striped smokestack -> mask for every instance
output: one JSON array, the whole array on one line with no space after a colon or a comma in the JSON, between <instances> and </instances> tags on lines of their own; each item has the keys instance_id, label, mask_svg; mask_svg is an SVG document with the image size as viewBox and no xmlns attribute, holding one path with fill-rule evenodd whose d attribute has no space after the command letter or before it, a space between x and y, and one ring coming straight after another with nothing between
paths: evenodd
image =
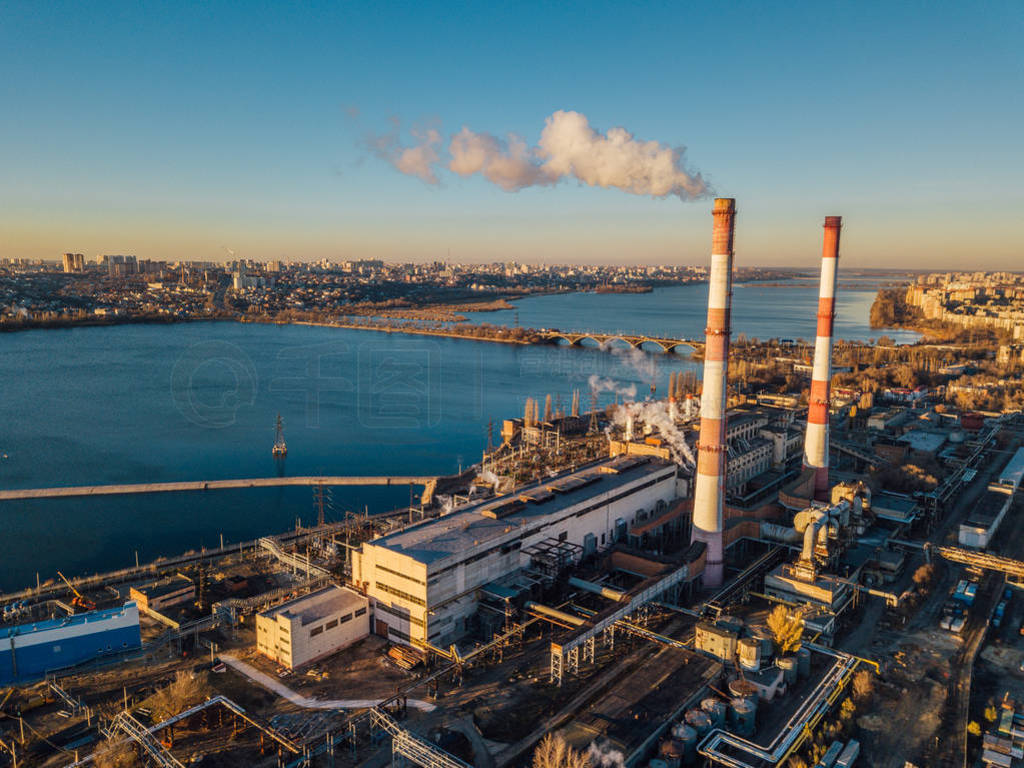
<instances>
[{"instance_id":1,"label":"striped smokestack","mask_svg":"<svg viewBox=\"0 0 1024 768\"><path fill-rule=\"evenodd\" d=\"M841 216L827 216L824 223L824 236L817 321L817 330L804 453L804 467L814 471L814 496L816 500L827 501L829 497L828 458L829 451L828 442L831 366L834 307L841 224Z\"/></svg>"},{"instance_id":2,"label":"striped smokestack","mask_svg":"<svg viewBox=\"0 0 1024 768\"><path fill-rule=\"evenodd\" d=\"M714 201L713 215L714 220L703 380L700 412L701 422L694 502L692 540L706 543L707 550L703 580L706 586L714 587L722 585L724 572L723 523L723 502L727 454L726 437L726 398L728 355L729 348L735 200L730 198L719 198Z\"/></svg>"}]
</instances>

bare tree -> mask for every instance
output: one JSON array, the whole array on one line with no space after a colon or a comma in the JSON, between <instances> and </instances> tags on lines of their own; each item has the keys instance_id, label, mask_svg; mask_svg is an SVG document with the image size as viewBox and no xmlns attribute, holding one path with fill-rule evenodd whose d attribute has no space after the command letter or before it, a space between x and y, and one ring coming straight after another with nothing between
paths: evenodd
<instances>
[{"instance_id":1,"label":"bare tree","mask_svg":"<svg viewBox=\"0 0 1024 768\"><path fill-rule=\"evenodd\" d=\"M128 739L107 739L101 743L93 753L93 765L97 768L134 768L143 765Z\"/></svg>"},{"instance_id":2,"label":"bare tree","mask_svg":"<svg viewBox=\"0 0 1024 768\"><path fill-rule=\"evenodd\" d=\"M559 735L547 734L535 750L532 764L533 768L588 768L591 764L587 754L578 751L569 746L563 737Z\"/></svg>"},{"instance_id":3,"label":"bare tree","mask_svg":"<svg viewBox=\"0 0 1024 768\"><path fill-rule=\"evenodd\" d=\"M178 671L174 681L153 695L149 700L149 705L158 721L167 719L183 711L193 705L208 698L211 690L205 673L192 673L184 671Z\"/></svg>"}]
</instances>

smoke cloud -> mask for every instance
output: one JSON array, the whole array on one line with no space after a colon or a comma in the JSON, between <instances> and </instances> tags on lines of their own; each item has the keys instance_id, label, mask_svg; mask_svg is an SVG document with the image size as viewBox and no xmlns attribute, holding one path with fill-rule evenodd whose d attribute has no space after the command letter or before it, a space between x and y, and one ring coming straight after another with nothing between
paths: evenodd
<instances>
[{"instance_id":1,"label":"smoke cloud","mask_svg":"<svg viewBox=\"0 0 1024 768\"><path fill-rule=\"evenodd\" d=\"M613 392L622 397L627 398L635 398L637 393L637 389L635 384L624 386L610 378L602 377L596 374L592 374L588 379L588 384L590 389L593 394L598 394L604 391L608 391Z\"/></svg>"},{"instance_id":2,"label":"smoke cloud","mask_svg":"<svg viewBox=\"0 0 1024 768\"><path fill-rule=\"evenodd\" d=\"M433 128L424 130L414 129L411 134L416 141L412 146L403 146L399 136L399 124L393 120L393 130L385 134L368 136L366 142L371 151L378 157L392 164L396 169L405 174L415 176L427 183L434 185L440 183L434 169L440 161L438 149L442 143L443 139L440 133Z\"/></svg>"},{"instance_id":3,"label":"smoke cloud","mask_svg":"<svg viewBox=\"0 0 1024 768\"><path fill-rule=\"evenodd\" d=\"M528 187L553 185L565 180L574 180L585 186L619 189L632 194L662 198L672 196L688 200L712 194L701 174L685 168L685 147L672 147L656 141L639 140L623 128L617 127L602 133L594 129L585 114L560 110L547 117L537 146L531 146L521 137L510 133L505 139L464 127L449 140L447 169L460 176L467 177L478 174L505 191L514 192ZM375 154L391 163L400 171L433 184L439 183L435 168L442 164L438 148L442 142L437 130L414 133L417 143L409 147L400 145L397 128L391 133L371 138L369 143Z\"/></svg>"},{"instance_id":4,"label":"smoke cloud","mask_svg":"<svg viewBox=\"0 0 1024 768\"><path fill-rule=\"evenodd\" d=\"M657 432L665 440L674 456L675 460L692 470L697 464L691 448L687 442L684 434L677 426L669 411L667 401L650 401L626 403L618 407L613 414L613 423L624 429L628 420L632 418L634 430L642 431L645 425Z\"/></svg>"}]
</instances>

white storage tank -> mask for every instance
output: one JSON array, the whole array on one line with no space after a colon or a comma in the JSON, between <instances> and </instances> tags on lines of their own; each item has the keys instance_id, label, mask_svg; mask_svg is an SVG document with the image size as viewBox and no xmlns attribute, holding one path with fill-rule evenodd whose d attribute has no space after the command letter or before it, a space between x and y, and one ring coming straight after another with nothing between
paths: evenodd
<instances>
[{"instance_id":1,"label":"white storage tank","mask_svg":"<svg viewBox=\"0 0 1024 768\"><path fill-rule=\"evenodd\" d=\"M738 656L739 666L746 671L750 671L755 672L760 670L761 664L762 652L761 645L758 639L754 638L741 638L738 643Z\"/></svg>"}]
</instances>

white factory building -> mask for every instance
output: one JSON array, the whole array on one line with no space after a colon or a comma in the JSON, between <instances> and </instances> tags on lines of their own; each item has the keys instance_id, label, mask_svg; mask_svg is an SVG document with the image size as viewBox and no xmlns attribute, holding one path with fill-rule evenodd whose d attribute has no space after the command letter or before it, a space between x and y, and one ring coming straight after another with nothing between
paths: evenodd
<instances>
[{"instance_id":1,"label":"white factory building","mask_svg":"<svg viewBox=\"0 0 1024 768\"><path fill-rule=\"evenodd\" d=\"M259 613L256 618L257 651L289 669L300 667L328 656L366 637L370 631L368 598L349 588L332 585L299 597Z\"/></svg>"},{"instance_id":2,"label":"white factory building","mask_svg":"<svg viewBox=\"0 0 1024 768\"><path fill-rule=\"evenodd\" d=\"M525 487L513 493L460 507L448 514L365 543L353 556L352 580L373 599L375 632L392 641L415 645L418 640L445 647L461 637L478 607L480 589L499 583L509 585L520 574L551 558L575 559L607 548L626 537L629 527L662 511L677 497L677 467L673 463L652 457L618 456Z\"/></svg>"}]
</instances>

